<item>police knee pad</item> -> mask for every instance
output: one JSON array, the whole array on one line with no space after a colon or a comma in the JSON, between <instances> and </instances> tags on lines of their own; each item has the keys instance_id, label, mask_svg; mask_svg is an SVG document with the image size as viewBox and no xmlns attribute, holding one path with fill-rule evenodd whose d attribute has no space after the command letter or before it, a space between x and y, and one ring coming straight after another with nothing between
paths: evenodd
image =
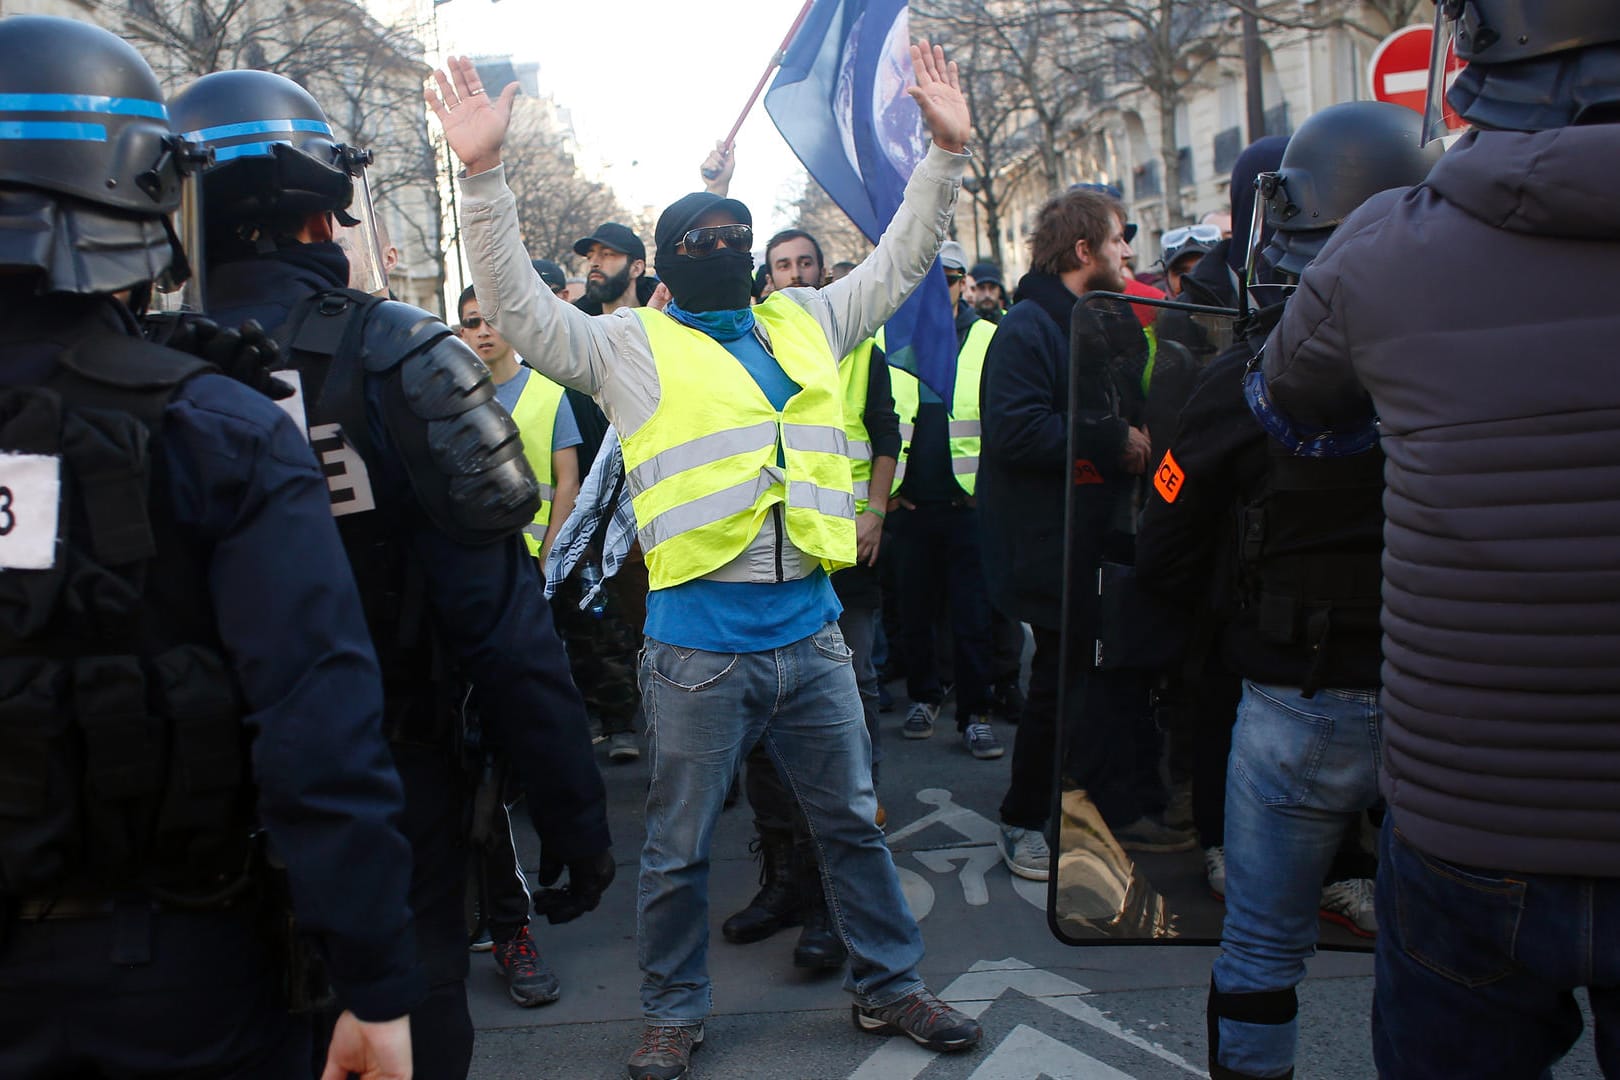
<instances>
[{"instance_id":1,"label":"police knee pad","mask_svg":"<svg viewBox=\"0 0 1620 1080\"><path fill-rule=\"evenodd\" d=\"M1292 987L1278 990L1241 993L1229 993L1218 990L1212 977L1206 1011L1208 1035L1208 1065L1211 1080L1259 1080L1252 1076L1221 1065L1219 1061L1219 1020L1227 1019L1240 1023L1262 1025L1284 1025L1297 1018L1298 1004L1296 989ZM1291 1068L1280 1078L1269 1080L1292 1080L1295 1071Z\"/></svg>"}]
</instances>

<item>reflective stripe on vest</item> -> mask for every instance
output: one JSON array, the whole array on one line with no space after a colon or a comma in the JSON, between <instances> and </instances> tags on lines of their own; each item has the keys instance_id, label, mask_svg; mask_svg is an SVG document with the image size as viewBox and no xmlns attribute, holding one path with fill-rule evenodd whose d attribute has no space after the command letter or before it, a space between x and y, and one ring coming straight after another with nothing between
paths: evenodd
<instances>
[{"instance_id":1,"label":"reflective stripe on vest","mask_svg":"<svg viewBox=\"0 0 1620 1080\"><path fill-rule=\"evenodd\" d=\"M539 481L541 504L533 522L523 528L524 539L531 555L540 556L548 528L555 492L552 459L552 450L557 412L564 397L564 388L529 368L527 379L511 415L521 437L525 456Z\"/></svg>"},{"instance_id":2,"label":"reflective stripe on vest","mask_svg":"<svg viewBox=\"0 0 1620 1080\"><path fill-rule=\"evenodd\" d=\"M953 476L966 494L974 495L981 440L979 389L988 345L996 330L995 324L981 319L973 323L959 352L948 431ZM891 366L891 385L902 438L901 454L896 470L891 493L898 492L903 483L915 428L914 419L920 404L920 385L915 375Z\"/></svg>"},{"instance_id":3,"label":"reflective stripe on vest","mask_svg":"<svg viewBox=\"0 0 1620 1080\"><path fill-rule=\"evenodd\" d=\"M855 513L858 517L867 507L872 466L872 451L869 434L864 421L870 377L870 369L874 339L867 339L859 344L840 366L839 374L843 393L843 427L847 439L855 499Z\"/></svg>"},{"instance_id":4,"label":"reflective stripe on vest","mask_svg":"<svg viewBox=\"0 0 1620 1080\"><path fill-rule=\"evenodd\" d=\"M753 310L779 365L800 389L778 413L736 358L712 338L650 308L634 309L647 334L659 381L659 400L649 421L622 439L628 481L652 589L668 588L710 574L736 559L753 543L772 508L780 505L787 540L831 571L855 562L854 495L838 372L824 333L813 317L784 296L775 296Z\"/></svg>"}]
</instances>

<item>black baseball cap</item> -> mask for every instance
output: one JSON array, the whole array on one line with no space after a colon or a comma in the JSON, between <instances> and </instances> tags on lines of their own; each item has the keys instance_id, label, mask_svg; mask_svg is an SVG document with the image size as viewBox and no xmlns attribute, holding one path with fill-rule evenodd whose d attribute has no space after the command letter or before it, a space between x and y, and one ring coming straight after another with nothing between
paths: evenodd
<instances>
[{"instance_id":1,"label":"black baseball cap","mask_svg":"<svg viewBox=\"0 0 1620 1080\"><path fill-rule=\"evenodd\" d=\"M977 264L970 269L969 274L977 284L992 284L1005 288L1004 282L1000 271L994 263L986 261Z\"/></svg>"},{"instance_id":2,"label":"black baseball cap","mask_svg":"<svg viewBox=\"0 0 1620 1080\"><path fill-rule=\"evenodd\" d=\"M550 260L542 259L533 259L532 265L546 287L554 291L565 290L568 284L566 275L560 265Z\"/></svg>"},{"instance_id":3,"label":"black baseball cap","mask_svg":"<svg viewBox=\"0 0 1620 1080\"><path fill-rule=\"evenodd\" d=\"M751 213L745 204L737 200L725 198L710 192L694 192L682 197L664 210L659 219L655 231L655 249L662 254L673 254L676 246L701 217L715 210L725 210L734 215L738 223L752 226Z\"/></svg>"},{"instance_id":4,"label":"black baseball cap","mask_svg":"<svg viewBox=\"0 0 1620 1080\"><path fill-rule=\"evenodd\" d=\"M597 244L625 254L633 260L646 260L646 250L644 244L631 229L619 223L609 222L601 225L590 235L580 239L574 244L574 251L581 256L587 255L591 247Z\"/></svg>"}]
</instances>

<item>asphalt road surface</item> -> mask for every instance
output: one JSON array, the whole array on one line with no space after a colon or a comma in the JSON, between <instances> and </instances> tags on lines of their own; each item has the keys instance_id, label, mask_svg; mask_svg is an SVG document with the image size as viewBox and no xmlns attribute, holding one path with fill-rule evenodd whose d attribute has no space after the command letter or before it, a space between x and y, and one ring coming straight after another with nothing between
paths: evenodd
<instances>
[{"instance_id":1,"label":"asphalt road surface","mask_svg":"<svg viewBox=\"0 0 1620 1080\"><path fill-rule=\"evenodd\" d=\"M1012 728L999 728L1009 754L996 761L976 761L957 743L948 708L930 741L906 741L897 733L906 702L884 717L887 753L880 792L895 858L928 947L921 973L935 992L978 1016L986 1031L982 1048L962 1055L933 1055L905 1040L876 1037L854 1029L840 975L804 974L790 964L796 929L747 947L731 945L720 936L719 923L746 903L757 887L757 865L746 849L752 830L746 799L723 815L712 849L710 970L714 981L714 1011L691 1074L706 1080L1105 1080L1205 1076L1204 1004L1214 949L1189 946L1065 946L1051 937L1042 908L1045 886L1011 878L990 840L1010 770ZM471 1076L476 1080L595 1080L620 1076L641 1032L633 909L648 763L610 765L600 746L619 874L598 910L567 926L534 926L539 947L562 981L563 997L553 1005L526 1010L511 1003L489 955L474 955L469 983L477 1040ZM1300 993L1301 1038L1296 1075L1301 1078L1372 1078L1369 1026L1373 966L1369 955L1323 953L1314 961ZM1554 1073L1561 1080L1599 1076L1587 1038ZM519 849L525 867L537 864L537 843L518 813Z\"/></svg>"}]
</instances>

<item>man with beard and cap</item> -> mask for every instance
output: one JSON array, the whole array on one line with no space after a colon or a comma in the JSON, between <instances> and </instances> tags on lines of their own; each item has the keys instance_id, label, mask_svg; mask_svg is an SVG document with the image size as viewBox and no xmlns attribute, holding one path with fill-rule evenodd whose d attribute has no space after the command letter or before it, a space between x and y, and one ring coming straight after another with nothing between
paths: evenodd
<instances>
[{"instance_id":1,"label":"man with beard and cap","mask_svg":"<svg viewBox=\"0 0 1620 1080\"><path fill-rule=\"evenodd\" d=\"M1007 308L1007 294L1000 269L993 262L983 261L973 266L968 275L972 282L970 299L979 317L993 324L999 323Z\"/></svg>"},{"instance_id":2,"label":"man with beard and cap","mask_svg":"<svg viewBox=\"0 0 1620 1080\"><path fill-rule=\"evenodd\" d=\"M1205 606L1217 613L1216 666L1243 681L1231 733L1216 715L1203 716L1193 776L1197 803L1224 794L1221 858L1226 914L1208 1002L1210 1074L1219 1080L1284 1076L1295 1065L1296 989L1317 940L1319 914L1367 937L1378 931L1369 861L1364 854L1340 855L1347 834L1358 840L1362 817L1377 800L1379 648L1378 626L1384 458L1375 447L1349 457L1296 456L1268 435L1247 408L1244 375L1285 305L1277 303L1256 312L1246 337L1205 368L1187 404L1174 444L1158 463L1138 537L1136 571L1139 582L1188 607ZM1420 147L1421 114L1378 101L1332 105L1306 119L1289 141L1278 171L1261 175L1264 210L1275 237L1262 255L1280 280L1295 280L1349 214L1380 191L1421 183L1440 156L1439 144Z\"/></svg>"},{"instance_id":3,"label":"man with beard and cap","mask_svg":"<svg viewBox=\"0 0 1620 1080\"><path fill-rule=\"evenodd\" d=\"M1190 271L1180 277L1181 291L1172 294L1176 300L1200 305L1233 308L1237 307L1239 275L1245 272L1250 223L1253 217L1255 176L1276 170L1288 141L1286 136L1265 136L1244 149L1233 167L1229 189L1231 219L1238 231L1229 238L1216 241ZM1185 347L1198 365L1205 364L1232 342L1212 339L1208 326L1187 313L1164 309L1155 322L1158 341L1176 341ZM1262 241L1269 240L1269 230Z\"/></svg>"},{"instance_id":4,"label":"man with beard and cap","mask_svg":"<svg viewBox=\"0 0 1620 1080\"><path fill-rule=\"evenodd\" d=\"M1011 781L1001 807L1000 853L1012 872L1038 881L1050 875L1050 855L1045 833L1054 796L1053 748L1057 743L1061 598L1066 482L1080 487L1074 559L1077 574L1094 576L1099 559L1122 544L1118 523L1148 462L1149 438L1125 418L1110 356L1096 356L1083 366L1076 461L1068 459L1070 323L1078 296L1091 291L1121 291L1124 261L1129 255L1124 208L1100 191L1077 189L1051 199L1038 213L1030 241L1032 270L1020 282L1013 307L998 327L985 359L982 411L983 436L977 494L990 599L1002 612L1034 626L1035 647L1027 704L1015 738ZM1061 719L1071 728L1069 772L1089 793L1120 844L1131 851L1177 851L1193 846L1190 836L1163 824L1156 780L1157 761L1144 687L1126 673L1098 671L1085 688L1087 706ZM1124 312L1120 340L1097 341L1096 348L1146 355L1146 343L1134 314Z\"/></svg>"},{"instance_id":5,"label":"man with beard and cap","mask_svg":"<svg viewBox=\"0 0 1620 1080\"><path fill-rule=\"evenodd\" d=\"M610 222L602 225L589 236L576 241L574 251L586 260L585 295L575 301L576 306L590 315L609 314L624 307L639 307L649 303L657 285L656 279L646 274L646 255L644 243L629 227Z\"/></svg>"},{"instance_id":6,"label":"man with beard and cap","mask_svg":"<svg viewBox=\"0 0 1620 1080\"><path fill-rule=\"evenodd\" d=\"M685 1076L711 1004L706 959L708 845L737 766L747 749L760 740L791 785L822 855L823 883L839 937L849 946L853 1020L860 1031L905 1035L933 1050L967 1050L982 1038L978 1023L932 997L916 970L923 946L875 818L870 743L829 572L856 562L855 501L837 363L878 328L930 271L954 209L971 121L954 66L925 42L910 49L917 84L909 88L934 138L880 244L859 269L823 290L786 289L751 308L753 238L748 207L710 192L688 194L663 211L656 230L658 270L673 297L665 312L639 308L591 319L541 290L523 251L513 200L499 160L516 84L491 101L470 61L455 57L427 96L465 170L463 212L478 294L513 343L552 377L595 394L618 430L651 583L641 675L653 767L637 907L645 1032L628 1065L631 1078L665 1080Z\"/></svg>"},{"instance_id":7,"label":"man with beard and cap","mask_svg":"<svg viewBox=\"0 0 1620 1080\"><path fill-rule=\"evenodd\" d=\"M1269 430L1313 452L1341 452L1377 442L1385 458L1382 636L1383 792L1389 803L1381 838L1376 903L1386 913L1377 944L1373 1039L1378 1074L1395 1079L1473 1076L1545 1077L1583 1031L1577 988L1587 987L1597 1059L1609 1076L1620 1064L1620 648L1620 390L1611 345L1620 334L1620 206L1613 185L1620 162L1620 7L1610 4L1446 0L1437 11L1436 57L1454 33L1461 72L1431 71L1431 117L1445 101L1471 126L1418 187L1377 195L1344 223L1304 275L1250 382L1251 405Z\"/></svg>"}]
</instances>

